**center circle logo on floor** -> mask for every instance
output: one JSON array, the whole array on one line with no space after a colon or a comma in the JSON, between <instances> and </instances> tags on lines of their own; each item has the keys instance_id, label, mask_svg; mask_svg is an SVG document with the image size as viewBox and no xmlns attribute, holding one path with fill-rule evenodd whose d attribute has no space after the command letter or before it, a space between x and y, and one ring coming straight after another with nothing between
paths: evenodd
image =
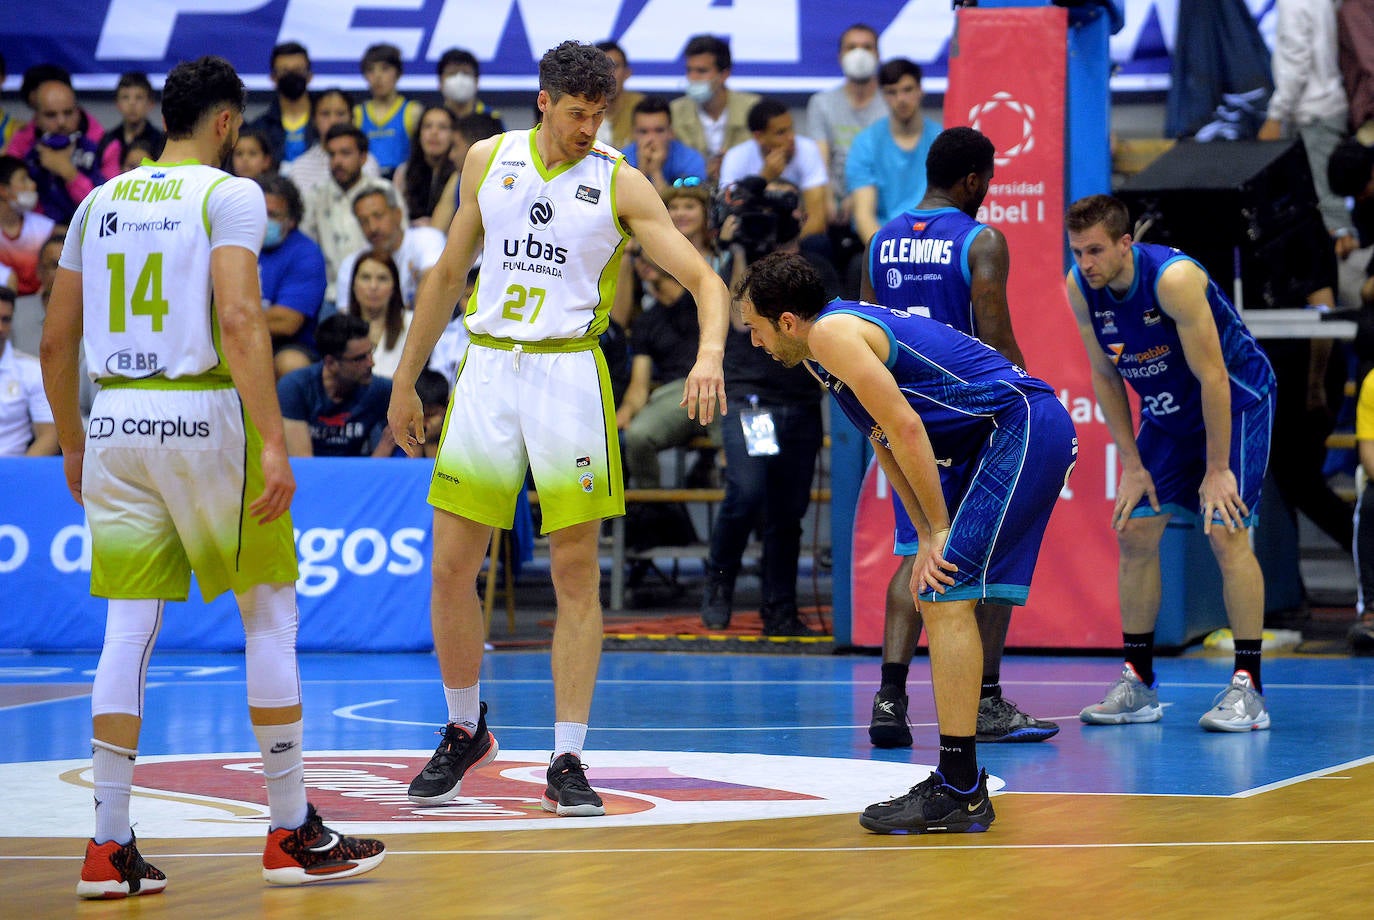
<instances>
[{"instance_id":1,"label":"center circle logo on floor","mask_svg":"<svg viewBox=\"0 0 1374 920\"><path fill-rule=\"evenodd\" d=\"M549 752L502 750L497 761L463 778L462 795L440 806L417 806L405 796L409 782L427 764L431 751L322 752L305 757L305 778L309 797L326 821L353 833L391 833L591 826L661 825L854 813L875 802L903 793L930 773L931 766L883 761L750 754L644 751L590 751L584 754L588 779L606 804L604 818L557 818L541 808ZM265 832L268 813L258 754L247 753L140 757L136 770L133 807L142 835L152 837L256 836ZM89 760L0 764L0 785L32 792L13 801L19 813L0 826L0 836L88 836L92 780ZM990 778L989 789L1000 789L1003 783Z\"/></svg>"}]
</instances>

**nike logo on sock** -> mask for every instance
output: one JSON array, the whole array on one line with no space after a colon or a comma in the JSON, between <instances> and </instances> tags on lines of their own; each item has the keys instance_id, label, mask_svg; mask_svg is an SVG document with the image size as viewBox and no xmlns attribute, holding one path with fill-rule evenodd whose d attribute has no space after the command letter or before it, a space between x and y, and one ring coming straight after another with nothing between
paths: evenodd
<instances>
[{"instance_id":1,"label":"nike logo on sock","mask_svg":"<svg viewBox=\"0 0 1374 920\"><path fill-rule=\"evenodd\" d=\"M279 742L274 744L270 750L270 754L280 754L285 753L295 748L295 742Z\"/></svg>"}]
</instances>

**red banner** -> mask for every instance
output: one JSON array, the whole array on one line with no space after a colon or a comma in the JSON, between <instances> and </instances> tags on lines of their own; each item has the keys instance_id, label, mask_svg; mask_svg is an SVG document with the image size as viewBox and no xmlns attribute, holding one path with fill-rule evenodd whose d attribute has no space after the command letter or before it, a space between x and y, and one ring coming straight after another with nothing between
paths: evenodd
<instances>
[{"instance_id":1,"label":"red banner","mask_svg":"<svg viewBox=\"0 0 1374 920\"><path fill-rule=\"evenodd\" d=\"M1067 10L1049 6L1030 8L960 8L951 47L949 88L944 107L944 125L971 125L990 137L997 149L995 177L978 218L1002 231L1009 244L1011 267L1008 294L1015 333L1031 373L1054 385L1073 417L1079 437L1078 465L1047 529L1027 606L1013 615L1008 647L1113 648L1119 646L1116 543L1109 524L1117 467L1109 433L1094 400L1087 359L1064 293L1064 202ZM879 471L869 472L854 520L853 642L860 645L880 645L886 585L898 562L891 554L891 512L880 514L878 494L888 491Z\"/></svg>"}]
</instances>

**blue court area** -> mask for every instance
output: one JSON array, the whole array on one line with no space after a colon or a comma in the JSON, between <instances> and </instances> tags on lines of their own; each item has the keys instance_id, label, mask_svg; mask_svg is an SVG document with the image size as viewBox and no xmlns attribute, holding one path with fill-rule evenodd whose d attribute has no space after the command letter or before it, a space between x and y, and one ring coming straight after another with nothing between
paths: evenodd
<instances>
[{"instance_id":1,"label":"blue court area","mask_svg":"<svg viewBox=\"0 0 1374 920\"><path fill-rule=\"evenodd\" d=\"M1121 668L1116 658L1007 656L1002 677L1006 694L1035 716L1058 720L1062 732L1044 743L979 746L982 763L1014 792L1235 796L1374 757L1374 670L1369 659L1338 657L1274 657L1264 663L1265 689L1273 730L1239 735L1207 734L1195 723L1230 677L1230 656L1161 659L1157 664L1166 716L1159 724L1087 727L1076 718L1080 708L1099 699ZM879 751L868 744L867 725L880 668L877 658L613 652L603 657L585 758L595 766L595 750L745 753L934 764L937 741L927 659L913 663L910 689L915 748ZM301 657L307 750L368 751L431 749L444 714L436 659L430 654L305 654ZM153 656L141 755L255 751L247 721L242 655L170 652ZM89 758L89 690L97 654L0 654L0 763ZM547 651L488 652L482 676L490 726L504 749L547 750L552 742L553 698Z\"/></svg>"}]
</instances>

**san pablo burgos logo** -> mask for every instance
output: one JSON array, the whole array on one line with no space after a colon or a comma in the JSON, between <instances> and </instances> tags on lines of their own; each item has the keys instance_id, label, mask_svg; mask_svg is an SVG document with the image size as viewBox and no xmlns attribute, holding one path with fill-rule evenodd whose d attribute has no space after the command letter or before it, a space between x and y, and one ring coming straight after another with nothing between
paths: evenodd
<instances>
[{"instance_id":1,"label":"san pablo burgos logo","mask_svg":"<svg viewBox=\"0 0 1374 920\"><path fill-rule=\"evenodd\" d=\"M540 196L531 205L528 215L528 222L531 229L542 230L547 228L553 220L554 214L553 202L545 196Z\"/></svg>"},{"instance_id":2,"label":"san pablo burgos logo","mask_svg":"<svg viewBox=\"0 0 1374 920\"><path fill-rule=\"evenodd\" d=\"M996 166L1005 167L1014 158L1033 149L1035 141L1033 133L1035 114L1033 107L1017 100L1007 91L998 91L988 100L969 109L968 120L971 127L989 136L994 136L984 124L996 113L1000 121L1007 115L996 111L1002 108L1021 121L1019 137L1014 144L997 150L994 160ZM1005 133L997 132L999 136L1006 137Z\"/></svg>"}]
</instances>

